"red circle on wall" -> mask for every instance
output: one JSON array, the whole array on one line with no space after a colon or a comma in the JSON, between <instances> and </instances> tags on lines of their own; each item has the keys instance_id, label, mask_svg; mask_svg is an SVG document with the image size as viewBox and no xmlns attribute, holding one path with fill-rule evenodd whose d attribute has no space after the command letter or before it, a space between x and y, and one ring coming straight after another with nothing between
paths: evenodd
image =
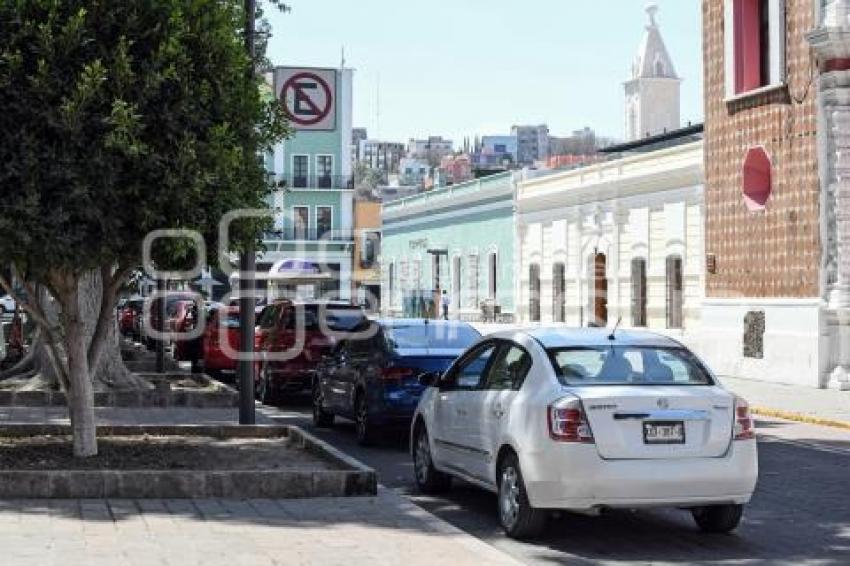
<instances>
[{"instance_id":1,"label":"red circle on wall","mask_svg":"<svg viewBox=\"0 0 850 566\"><path fill-rule=\"evenodd\" d=\"M772 164L769 156L763 147L757 146L749 149L743 163L743 175L742 191L747 208L751 211L764 210L772 191Z\"/></svg>"}]
</instances>

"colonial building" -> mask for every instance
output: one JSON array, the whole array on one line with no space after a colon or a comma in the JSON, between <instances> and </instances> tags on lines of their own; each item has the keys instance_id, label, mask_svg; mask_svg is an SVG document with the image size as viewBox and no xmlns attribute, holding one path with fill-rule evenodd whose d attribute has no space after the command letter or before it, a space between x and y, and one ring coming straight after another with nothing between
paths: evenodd
<instances>
[{"instance_id":1,"label":"colonial building","mask_svg":"<svg viewBox=\"0 0 850 566\"><path fill-rule=\"evenodd\" d=\"M266 161L273 183L280 188L271 195L270 203L275 211L274 228L264 239L265 250L257 255L257 271L266 274L258 277L258 287L267 289L271 296L292 295L303 297L330 297L349 299L352 291L353 205L352 161L351 157L352 69L277 67L269 78L276 98L281 102L295 132L292 137L277 145Z\"/></svg>"},{"instance_id":2,"label":"colonial building","mask_svg":"<svg viewBox=\"0 0 850 566\"><path fill-rule=\"evenodd\" d=\"M703 26L706 126L706 298L703 309L703 353L719 372L781 382L850 388L850 166L846 157L850 151L850 25L846 0L703 0Z\"/></svg>"},{"instance_id":3,"label":"colonial building","mask_svg":"<svg viewBox=\"0 0 850 566\"><path fill-rule=\"evenodd\" d=\"M382 312L388 316L421 317L436 316L439 295L445 290L451 300L450 317L474 321L482 319L512 321L514 316L514 200L515 180L521 173L508 172L477 180L440 188L384 204L382 212Z\"/></svg>"},{"instance_id":4,"label":"colonial building","mask_svg":"<svg viewBox=\"0 0 850 566\"><path fill-rule=\"evenodd\" d=\"M655 130L651 136L628 135L635 140L605 149L603 161L595 164L581 163L577 168L520 182L517 191L517 311L520 321L580 325L649 327L691 340L699 328L704 279L702 255L703 233L703 149L701 125L676 130L679 120L678 79L656 22L657 9L650 5L648 23L636 57L631 79L624 84L627 120L627 134Z\"/></svg>"},{"instance_id":5,"label":"colonial building","mask_svg":"<svg viewBox=\"0 0 850 566\"><path fill-rule=\"evenodd\" d=\"M702 258L703 145L684 136L682 145L653 150L656 139L647 139L645 145L633 144L626 148L635 154L518 183L517 193L518 317L523 322L563 323L573 326L596 326L647 327L690 337L699 328L699 309L704 281Z\"/></svg>"},{"instance_id":6,"label":"colonial building","mask_svg":"<svg viewBox=\"0 0 850 566\"><path fill-rule=\"evenodd\" d=\"M354 204L354 248L352 277L354 297L357 303L363 305L371 312L378 312L380 308L381 288L380 252L381 236L381 203L377 201L363 200L356 200Z\"/></svg>"}]
</instances>

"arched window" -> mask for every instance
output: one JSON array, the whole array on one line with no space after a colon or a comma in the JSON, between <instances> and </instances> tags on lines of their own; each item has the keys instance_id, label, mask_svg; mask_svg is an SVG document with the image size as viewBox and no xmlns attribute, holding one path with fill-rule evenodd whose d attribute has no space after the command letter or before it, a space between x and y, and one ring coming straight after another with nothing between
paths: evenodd
<instances>
[{"instance_id":1,"label":"arched window","mask_svg":"<svg viewBox=\"0 0 850 566\"><path fill-rule=\"evenodd\" d=\"M646 260L642 258L634 258L631 263L631 288L632 290L631 303L632 326L639 327L647 326L647 290L646 267Z\"/></svg>"},{"instance_id":2,"label":"arched window","mask_svg":"<svg viewBox=\"0 0 850 566\"><path fill-rule=\"evenodd\" d=\"M683 268L681 256L675 255L671 255L666 258L666 276L667 328L683 328Z\"/></svg>"},{"instance_id":3,"label":"arched window","mask_svg":"<svg viewBox=\"0 0 850 566\"><path fill-rule=\"evenodd\" d=\"M488 297L495 301L497 294L497 256L496 252L490 252L488 259L488 277L489 275L488 284Z\"/></svg>"},{"instance_id":4,"label":"arched window","mask_svg":"<svg viewBox=\"0 0 850 566\"><path fill-rule=\"evenodd\" d=\"M529 271L529 288L530 292L529 297L529 318L531 322L539 322L541 319L541 313L540 294L541 290L540 271L540 266L536 264L531 264Z\"/></svg>"},{"instance_id":5,"label":"arched window","mask_svg":"<svg viewBox=\"0 0 850 566\"><path fill-rule=\"evenodd\" d=\"M566 317L565 306L565 264L559 262L554 264L553 269L553 318L554 322L565 322Z\"/></svg>"}]
</instances>

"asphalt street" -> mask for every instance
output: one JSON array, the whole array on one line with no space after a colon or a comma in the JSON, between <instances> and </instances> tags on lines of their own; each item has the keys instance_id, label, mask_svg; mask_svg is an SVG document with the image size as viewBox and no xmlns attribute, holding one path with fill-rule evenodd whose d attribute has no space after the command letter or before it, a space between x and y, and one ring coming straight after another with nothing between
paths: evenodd
<instances>
[{"instance_id":1,"label":"asphalt street","mask_svg":"<svg viewBox=\"0 0 850 566\"><path fill-rule=\"evenodd\" d=\"M529 564L669 563L780 564L850 564L850 432L776 420L758 420L760 477L758 487L739 529L733 535L707 535L697 531L688 512L679 510L611 511L596 517L562 513L552 519L543 536L533 542L517 542L504 536L497 521L495 495L457 481L450 492L437 498L416 493L405 433L390 434L377 446L365 448L356 444L352 423L340 418L332 429L314 429L310 416L308 399L283 404L279 407L282 420L302 427L379 471L379 482L409 497L417 504L463 530Z\"/></svg>"}]
</instances>

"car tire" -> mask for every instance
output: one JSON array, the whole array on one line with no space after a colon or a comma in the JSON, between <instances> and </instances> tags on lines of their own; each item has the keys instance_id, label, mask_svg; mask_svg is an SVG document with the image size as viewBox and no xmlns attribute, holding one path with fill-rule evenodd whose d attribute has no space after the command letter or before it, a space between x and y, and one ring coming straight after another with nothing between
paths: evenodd
<instances>
[{"instance_id":1,"label":"car tire","mask_svg":"<svg viewBox=\"0 0 850 566\"><path fill-rule=\"evenodd\" d=\"M357 438L357 442L362 446L369 446L374 444L375 440L375 425L371 421L368 409L368 404L365 393L361 391L355 398L355 427Z\"/></svg>"},{"instance_id":2,"label":"car tire","mask_svg":"<svg viewBox=\"0 0 850 566\"><path fill-rule=\"evenodd\" d=\"M545 527L548 517L547 510L533 508L529 501L517 456L512 451L502 458L498 468L498 508L500 522L505 532L509 537L522 540L538 536Z\"/></svg>"},{"instance_id":3,"label":"car tire","mask_svg":"<svg viewBox=\"0 0 850 566\"><path fill-rule=\"evenodd\" d=\"M451 486L451 476L436 469L433 463L427 430L423 423L417 427L414 437L412 454L414 470L414 478L418 490L425 494L437 494L447 491Z\"/></svg>"},{"instance_id":4,"label":"car tire","mask_svg":"<svg viewBox=\"0 0 850 566\"><path fill-rule=\"evenodd\" d=\"M737 504L725 504L700 507L691 509L692 516L697 525L703 532L712 533L720 533L724 534L729 533L735 529L739 524L741 520L743 512L743 505Z\"/></svg>"},{"instance_id":5,"label":"car tire","mask_svg":"<svg viewBox=\"0 0 850 566\"><path fill-rule=\"evenodd\" d=\"M334 413L331 413L324 410L323 403L323 395L321 386L317 380L313 385L312 399L313 413L313 422L315 427L322 428L328 428L333 426L335 418Z\"/></svg>"}]
</instances>

